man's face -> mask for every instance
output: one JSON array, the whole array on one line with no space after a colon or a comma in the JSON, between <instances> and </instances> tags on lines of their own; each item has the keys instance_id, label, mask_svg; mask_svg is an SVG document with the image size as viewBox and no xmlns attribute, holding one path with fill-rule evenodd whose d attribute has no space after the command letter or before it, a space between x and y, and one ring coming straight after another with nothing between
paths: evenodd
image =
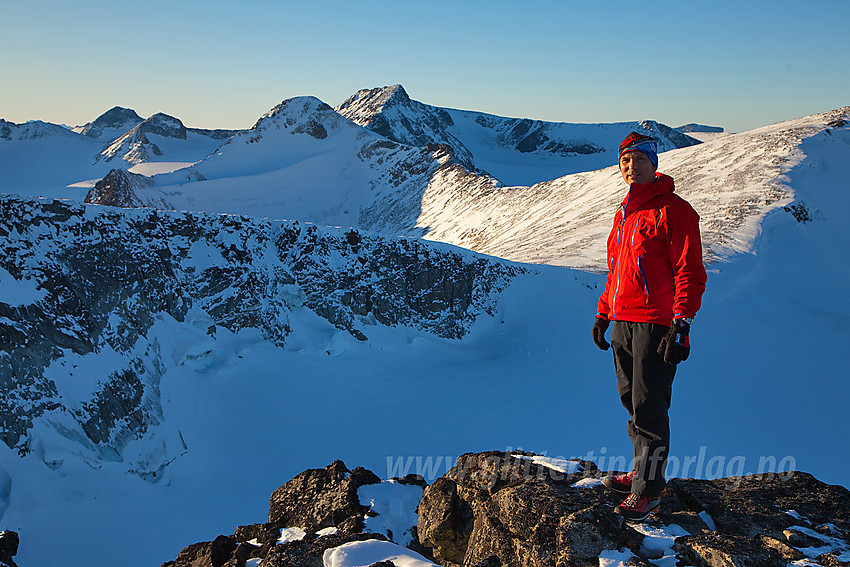
<instances>
[{"instance_id":1,"label":"man's face","mask_svg":"<svg viewBox=\"0 0 850 567\"><path fill-rule=\"evenodd\" d=\"M620 170L624 180L628 184L647 184L653 182L656 178L655 174L656 168L647 155L640 151L630 151L620 156L619 163Z\"/></svg>"}]
</instances>

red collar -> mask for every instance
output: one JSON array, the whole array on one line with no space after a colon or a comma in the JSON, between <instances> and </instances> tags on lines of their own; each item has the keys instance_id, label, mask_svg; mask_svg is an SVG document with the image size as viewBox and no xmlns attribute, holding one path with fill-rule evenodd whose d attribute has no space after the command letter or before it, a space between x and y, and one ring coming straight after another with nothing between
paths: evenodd
<instances>
[{"instance_id":1,"label":"red collar","mask_svg":"<svg viewBox=\"0 0 850 567\"><path fill-rule=\"evenodd\" d=\"M641 207L647 202L660 195L673 192L675 187L673 178L663 173L656 172L656 179L654 182L645 184L632 184L627 194L622 203L621 211L624 212L623 217L627 216Z\"/></svg>"}]
</instances>

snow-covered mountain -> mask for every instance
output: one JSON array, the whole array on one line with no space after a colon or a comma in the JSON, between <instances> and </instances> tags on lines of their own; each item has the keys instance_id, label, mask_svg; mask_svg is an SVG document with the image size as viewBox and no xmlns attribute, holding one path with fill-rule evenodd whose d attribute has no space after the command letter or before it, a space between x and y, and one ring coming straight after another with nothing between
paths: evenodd
<instances>
[{"instance_id":1,"label":"snow-covered mountain","mask_svg":"<svg viewBox=\"0 0 850 567\"><path fill-rule=\"evenodd\" d=\"M449 130L454 124L452 117L446 109L432 106L411 99L400 84L389 87L365 89L359 91L337 106L335 110L355 123L365 127L389 139L405 144L415 146L442 143L450 147L456 159L469 169L474 169L474 157L461 140L455 137Z\"/></svg>"},{"instance_id":2,"label":"snow-covered mountain","mask_svg":"<svg viewBox=\"0 0 850 567\"><path fill-rule=\"evenodd\" d=\"M426 230L416 225L423 194L438 172L455 167L450 153L442 146L416 147L393 142L346 119L316 97L300 97L284 101L258 120L252 130L237 133L214 153L191 167L153 177L155 185L136 192L135 196L140 202L159 208L212 212L227 212L281 219L305 219L323 225L359 227L392 235L422 236ZM104 200L93 190L87 201L114 204ZM493 179L477 176L491 184Z\"/></svg>"},{"instance_id":3,"label":"snow-covered mountain","mask_svg":"<svg viewBox=\"0 0 850 567\"><path fill-rule=\"evenodd\" d=\"M604 270L604 248L614 209L624 197L623 183L616 165L599 170L579 173L528 187L494 187L486 183L474 183L458 191L449 183L431 186L423 197L419 225L429 227L426 238L459 245L481 252L517 261L561 265L596 271ZM850 117L850 107L738 134L690 147L666 152L659 156L659 169L675 178L677 192L689 201L700 214L704 248L708 262L728 259L736 254L753 252L761 230L762 219L771 211L788 205L794 199L794 188L787 182L787 174L806 158L801 146L807 139L830 131ZM836 147L843 147L842 137L834 136Z\"/></svg>"},{"instance_id":4,"label":"snow-covered mountain","mask_svg":"<svg viewBox=\"0 0 850 567\"><path fill-rule=\"evenodd\" d=\"M90 123L70 129L56 124L34 121L23 124L16 124L0 119L0 193L18 194L71 199L82 202L90 188L113 168L122 168L149 175L171 171L189 166L202 159L222 144L237 131L230 130L210 130L186 128L179 119L161 113L144 120L132 109L114 107Z\"/></svg>"},{"instance_id":5,"label":"snow-covered mountain","mask_svg":"<svg viewBox=\"0 0 850 567\"><path fill-rule=\"evenodd\" d=\"M423 149L444 144L454 162L486 179L491 173L501 185L527 185L560 177L569 173L596 169L616 162L616 145L631 130L643 131L658 137L662 151L694 144L696 140L654 121L607 124L565 124L495 116L483 113L440 108L412 100L400 85L359 91L335 109L343 116L379 135L380 139ZM160 113L144 120L132 109L115 107L88 124L72 129L89 142L100 142L99 149L75 140L64 147L13 144L0 146L0 191L82 200L95 181L114 168L130 168L132 172L148 175L167 173L193 165L215 150L236 131L187 129L177 119ZM359 152L358 143L337 145L338 154ZM343 180L351 176L345 168L332 166ZM287 167L299 158L297 154L280 160ZM375 185L380 172L369 176L368 183ZM370 163L370 169L388 169L380 163ZM243 173L257 174L266 172L244 169ZM291 218L301 212L296 210L282 218ZM349 182L358 183L364 180L353 177ZM287 149L281 148L276 155L282 156ZM62 126L49 125L65 132ZM51 164L37 168L36 164Z\"/></svg>"},{"instance_id":6,"label":"snow-covered mountain","mask_svg":"<svg viewBox=\"0 0 850 567\"><path fill-rule=\"evenodd\" d=\"M691 123L675 128L677 130L686 134L691 137L704 142L708 141L727 135L724 128Z\"/></svg>"},{"instance_id":7,"label":"snow-covered mountain","mask_svg":"<svg viewBox=\"0 0 850 567\"><path fill-rule=\"evenodd\" d=\"M168 160L175 162L197 161L198 156L204 156L213 151L238 131L230 130L217 130L187 129L179 119L162 113L157 113L134 127L110 143L108 147L101 152L96 159L108 162L120 157L124 162L134 165L145 162Z\"/></svg>"},{"instance_id":8,"label":"snow-covered mountain","mask_svg":"<svg viewBox=\"0 0 850 567\"><path fill-rule=\"evenodd\" d=\"M444 242L514 261L560 265L595 271L604 270L604 246L614 209L623 197L623 184L616 166L573 174L530 186L503 187L495 178L463 167L444 146L421 148L390 141L341 117L316 98L289 99L261 119L251 131L236 135L217 152L191 168L154 177L155 185L137 192L138 201L154 207L304 219L326 225L359 227L392 235L402 235ZM848 116L848 109L840 109L661 153L660 170L673 176L679 193L691 202L702 217L703 244L709 263L754 250L764 215L793 201L794 193L784 176L803 159L799 144ZM93 194L90 202L111 204Z\"/></svg>"},{"instance_id":9,"label":"snow-covered mountain","mask_svg":"<svg viewBox=\"0 0 850 567\"><path fill-rule=\"evenodd\" d=\"M616 162L618 143L631 131L640 131L659 140L659 152L699 144L697 140L667 126L651 120L608 124L568 124L516 118L507 118L476 112L435 107L411 99L401 85L386 87L361 90L335 108L339 113L355 122L388 138L405 144L423 146L428 143L441 143L449 146L460 163L469 169L482 169L506 185L529 185L573 173L598 169Z\"/></svg>"},{"instance_id":10,"label":"snow-covered mountain","mask_svg":"<svg viewBox=\"0 0 850 567\"><path fill-rule=\"evenodd\" d=\"M81 126L74 127L72 130L77 133L93 138L105 141L112 141L143 122L144 119L137 114L134 110L127 108L116 106L101 115L93 121Z\"/></svg>"}]
</instances>

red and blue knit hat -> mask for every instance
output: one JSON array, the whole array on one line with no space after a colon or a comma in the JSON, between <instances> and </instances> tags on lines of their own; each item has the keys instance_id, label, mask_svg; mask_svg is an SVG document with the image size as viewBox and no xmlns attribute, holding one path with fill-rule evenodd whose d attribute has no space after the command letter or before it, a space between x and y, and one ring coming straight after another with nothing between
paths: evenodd
<instances>
[{"instance_id":1,"label":"red and blue knit hat","mask_svg":"<svg viewBox=\"0 0 850 567\"><path fill-rule=\"evenodd\" d=\"M622 141L619 147L619 157L625 153L633 151L639 151L647 155L657 169L658 165L657 148L657 140L653 138L633 131Z\"/></svg>"}]
</instances>

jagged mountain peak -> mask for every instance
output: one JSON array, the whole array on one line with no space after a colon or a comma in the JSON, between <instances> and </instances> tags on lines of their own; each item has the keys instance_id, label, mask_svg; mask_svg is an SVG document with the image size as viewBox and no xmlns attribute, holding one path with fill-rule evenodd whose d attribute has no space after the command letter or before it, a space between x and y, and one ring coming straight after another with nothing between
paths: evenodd
<instances>
[{"instance_id":1,"label":"jagged mountain peak","mask_svg":"<svg viewBox=\"0 0 850 567\"><path fill-rule=\"evenodd\" d=\"M391 86L379 87L359 91L334 109L344 117L384 137L397 142L413 146L426 147L430 144L445 144L454 156L462 165L471 170L475 168L472 152L453 134L449 130L454 124L451 115L444 109L412 100L400 84Z\"/></svg>"},{"instance_id":2,"label":"jagged mountain peak","mask_svg":"<svg viewBox=\"0 0 850 567\"><path fill-rule=\"evenodd\" d=\"M497 116L478 112L436 107L411 99L401 84L360 90L336 107L336 111L350 120L389 139L409 145L426 146L430 143L446 144L458 161L468 169L486 171L507 185L527 185L583 170L594 169L608 164L611 153L622 138L631 130L639 130L658 138L660 152L701 143L696 139L653 120L613 124L573 124ZM542 170L541 165L547 170L543 177L534 177Z\"/></svg>"},{"instance_id":3,"label":"jagged mountain peak","mask_svg":"<svg viewBox=\"0 0 850 567\"><path fill-rule=\"evenodd\" d=\"M252 131L257 130L261 130L266 127L270 123L283 120L287 126L291 126L305 119L319 115L335 114L332 107L314 96L301 96L284 100L273 108L259 119L251 129Z\"/></svg>"},{"instance_id":4,"label":"jagged mountain peak","mask_svg":"<svg viewBox=\"0 0 850 567\"><path fill-rule=\"evenodd\" d=\"M186 134L187 130L181 120L172 116L162 113L157 113L136 126L136 130L141 132L155 134L167 137L186 139Z\"/></svg>"},{"instance_id":5,"label":"jagged mountain peak","mask_svg":"<svg viewBox=\"0 0 850 567\"><path fill-rule=\"evenodd\" d=\"M166 138L181 140L187 140L187 129L179 119L163 113L158 113L146 119L112 142L95 160L103 159L108 162L119 156L129 163L135 164L150 160L154 156L161 156L163 152L159 146L148 138L148 133Z\"/></svg>"},{"instance_id":6,"label":"jagged mountain peak","mask_svg":"<svg viewBox=\"0 0 850 567\"><path fill-rule=\"evenodd\" d=\"M391 86L377 87L369 89L361 89L338 106L336 110L356 122L361 123L357 118L366 119L372 115L381 112L385 107L399 105L403 106L411 103L411 99L401 84Z\"/></svg>"},{"instance_id":7,"label":"jagged mountain peak","mask_svg":"<svg viewBox=\"0 0 850 567\"><path fill-rule=\"evenodd\" d=\"M142 121L143 119L132 109L119 106L115 106L98 117L93 123L105 127L115 127L130 121L135 120Z\"/></svg>"},{"instance_id":8,"label":"jagged mountain peak","mask_svg":"<svg viewBox=\"0 0 850 567\"><path fill-rule=\"evenodd\" d=\"M103 136L105 132L110 133L116 130L124 130L131 129L144 121L133 109L116 106L101 115L93 121L85 125L81 126L75 127L73 131L91 138L99 138Z\"/></svg>"}]
</instances>

